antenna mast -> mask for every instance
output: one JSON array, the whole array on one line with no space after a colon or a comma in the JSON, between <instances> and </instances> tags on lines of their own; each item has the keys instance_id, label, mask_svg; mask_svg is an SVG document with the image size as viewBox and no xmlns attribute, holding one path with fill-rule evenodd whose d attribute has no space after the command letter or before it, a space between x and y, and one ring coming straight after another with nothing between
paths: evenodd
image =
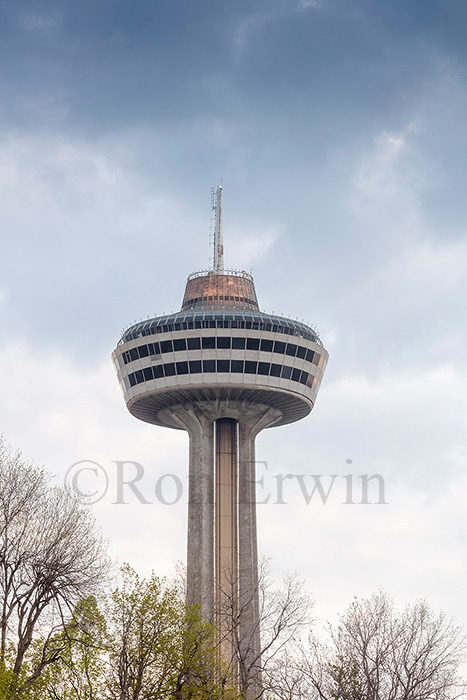
<instances>
[{"instance_id":1,"label":"antenna mast","mask_svg":"<svg viewBox=\"0 0 467 700\"><path fill-rule=\"evenodd\" d=\"M222 212L222 185L219 185L215 191L212 187L212 209L214 212L214 247L213 270L215 274L224 274L223 245L223 235Z\"/></svg>"}]
</instances>

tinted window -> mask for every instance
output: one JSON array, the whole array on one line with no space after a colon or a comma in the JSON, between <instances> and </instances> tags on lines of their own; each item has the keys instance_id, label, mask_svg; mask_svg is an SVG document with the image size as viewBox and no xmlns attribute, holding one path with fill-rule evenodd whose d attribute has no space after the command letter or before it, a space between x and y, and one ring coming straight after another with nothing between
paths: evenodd
<instances>
[{"instance_id":1,"label":"tinted window","mask_svg":"<svg viewBox=\"0 0 467 700\"><path fill-rule=\"evenodd\" d=\"M139 352L139 356L140 358L147 357L148 355L148 349L147 345L141 345L143 346L139 346L138 350Z\"/></svg>"},{"instance_id":2,"label":"tinted window","mask_svg":"<svg viewBox=\"0 0 467 700\"><path fill-rule=\"evenodd\" d=\"M233 337L232 340L232 349L244 349L245 347L246 340L245 338L241 338Z\"/></svg>"},{"instance_id":3,"label":"tinted window","mask_svg":"<svg viewBox=\"0 0 467 700\"><path fill-rule=\"evenodd\" d=\"M271 364L270 374L271 376L280 377L281 373L282 366L278 364Z\"/></svg>"},{"instance_id":4,"label":"tinted window","mask_svg":"<svg viewBox=\"0 0 467 700\"><path fill-rule=\"evenodd\" d=\"M175 364L173 363L169 363L164 365L164 372L166 377L173 376L175 375Z\"/></svg>"},{"instance_id":5,"label":"tinted window","mask_svg":"<svg viewBox=\"0 0 467 700\"><path fill-rule=\"evenodd\" d=\"M284 366L283 365L281 374L282 378L286 379L290 379L291 374L292 370L290 367Z\"/></svg>"},{"instance_id":6,"label":"tinted window","mask_svg":"<svg viewBox=\"0 0 467 700\"><path fill-rule=\"evenodd\" d=\"M186 341L183 337L179 339L175 339L173 342L174 351L181 351L186 350Z\"/></svg>"},{"instance_id":7,"label":"tinted window","mask_svg":"<svg viewBox=\"0 0 467 700\"><path fill-rule=\"evenodd\" d=\"M308 349L306 352L305 359L310 362L314 361L313 360L314 353L312 350Z\"/></svg>"},{"instance_id":8,"label":"tinted window","mask_svg":"<svg viewBox=\"0 0 467 700\"><path fill-rule=\"evenodd\" d=\"M295 368L292 372L292 380L297 381L299 381L301 372L300 370Z\"/></svg>"},{"instance_id":9,"label":"tinted window","mask_svg":"<svg viewBox=\"0 0 467 700\"><path fill-rule=\"evenodd\" d=\"M163 369L162 365L158 365L153 368L154 378L158 379L159 378L163 377Z\"/></svg>"},{"instance_id":10,"label":"tinted window","mask_svg":"<svg viewBox=\"0 0 467 700\"><path fill-rule=\"evenodd\" d=\"M133 348L129 350L129 354L132 361L138 359L138 352L136 348Z\"/></svg>"},{"instance_id":11,"label":"tinted window","mask_svg":"<svg viewBox=\"0 0 467 700\"><path fill-rule=\"evenodd\" d=\"M215 338L214 336L212 337L203 337L202 340L202 348L205 349L214 349L215 347Z\"/></svg>"},{"instance_id":12,"label":"tinted window","mask_svg":"<svg viewBox=\"0 0 467 700\"><path fill-rule=\"evenodd\" d=\"M246 345L247 349L254 350L259 350L259 346L260 340L257 338L247 338L247 343Z\"/></svg>"},{"instance_id":13,"label":"tinted window","mask_svg":"<svg viewBox=\"0 0 467 700\"><path fill-rule=\"evenodd\" d=\"M230 361L228 360L217 360L217 371L220 372L229 372L230 370Z\"/></svg>"},{"instance_id":14,"label":"tinted window","mask_svg":"<svg viewBox=\"0 0 467 700\"><path fill-rule=\"evenodd\" d=\"M257 374L256 373L257 361L245 361L245 373Z\"/></svg>"},{"instance_id":15,"label":"tinted window","mask_svg":"<svg viewBox=\"0 0 467 700\"><path fill-rule=\"evenodd\" d=\"M261 351L272 352L273 348L273 342L272 340L262 339L261 342Z\"/></svg>"},{"instance_id":16,"label":"tinted window","mask_svg":"<svg viewBox=\"0 0 467 700\"><path fill-rule=\"evenodd\" d=\"M176 365L177 374L179 375L188 374L188 362L177 362Z\"/></svg>"},{"instance_id":17,"label":"tinted window","mask_svg":"<svg viewBox=\"0 0 467 700\"><path fill-rule=\"evenodd\" d=\"M221 336L217 337L217 348L220 349L226 349L230 348L230 341L231 341L230 337L224 337Z\"/></svg>"},{"instance_id":18,"label":"tinted window","mask_svg":"<svg viewBox=\"0 0 467 700\"><path fill-rule=\"evenodd\" d=\"M204 360L203 363L203 372L215 372L215 360Z\"/></svg>"},{"instance_id":19,"label":"tinted window","mask_svg":"<svg viewBox=\"0 0 467 700\"><path fill-rule=\"evenodd\" d=\"M190 374L191 373L201 373L202 369L201 368L201 362L200 360L196 360L194 361L189 361Z\"/></svg>"},{"instance_id":20,"label":"tinted window","mask_svg":"<svg viewBox=\"0 0 467 700\"><path fill-rule=\"evenodd\" d=\"M187 339L188 350L193 350L200 349L201 347L200 338L198 337L191 337Z\"/></svg>"},{"instance_id":21,"label":"tinted window","mask_svg":"<svg viewBox=\"0 0 467 700\"><path fill-rule=\"evenodd\" d=\"M288 343L286 349L286 354L290 356L295 356L297 349L297 345Z\"/></svg>"},{"instance_id":22,"label":"tinted window","mask_svg":"<svg viewBox=\"0 0 467 700\"><path fill-rule=\"evenodd\" d=\"M277 353L284 354L286 345L285 342L279 341L275 341L274 344L274 352Z\"/></svg>"},{"instance_id":23,"label":"tinted window","mask_svg":"<svg viewBox=\"0 0 467 700\"><path fill-rule=\"evenodd\" d=\"M135 375L135 379L138 384L143 382L144 380L142 370L139 370L134 373Z\"/></svg>"},{"instance_id":24,"label":"tinted window","mask_svg":"<svg viewBox=\"0 0 467 700\"><path fill-rule=\"evenodd\" d=\"M269 363L263 362L259 362L258 365L258 374L264 375L268 375L269 373Z\"/></svg>"},{"instance_id":25,"label":"tinted window","mask_svg":"<svg viewBox=\"0 0 467 700\"><path fill-rule=\"evenodd\" d=\"M302 371L300 376L300 380L299 381L303 384L307 384L308 378L308 373L304 371Z\"/></svg>"},{"instance_id":26,"label":"tinted window","mask_svg":"<svg viewBox=\"0 0 467 700\"><path fill-rule=\"evenodd\" d=\"M171 340L165 340L167 341L162 341L160 344L161 352L164 353L171 352L173 349Z\"/></svg>"},{"instance_id":27,"label":"tinted window","mask_svg":"<svg viewBox=\"0 0 467 700\"><path fill-rule=\"evenodd\" d=\"M304 359L305 358L306 350L307 349L302 346L298 346L297 351L297 357Z\"/></svg>"},{"instance_id":28,"label":"tinted window","mask_svg":"<svg viewBox=\"0 0 467 700\"><path fill-rule=\"evenodd\" d=\"M231 360L231 372L236 373L243 373L244 371L244 362L241 360Z\"/></svg>"},{"instance_id":29,"label":"tinted window","mask_svg":"<svg viewBox=\"0 0 467 700\"><path fill-rule=\"evenodd\" d=\"M143 369L143 374L145 381L149 381L149 380L153 379L153 374L152 367L148 367Z\"/></svg>"}]
</instances>

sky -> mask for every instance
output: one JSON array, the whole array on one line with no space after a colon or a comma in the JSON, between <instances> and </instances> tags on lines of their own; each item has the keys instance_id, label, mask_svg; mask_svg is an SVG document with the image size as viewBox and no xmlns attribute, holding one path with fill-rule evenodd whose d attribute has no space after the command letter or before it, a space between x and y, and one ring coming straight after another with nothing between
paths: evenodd
<instances>
[{"instance_id":1,"label":"sky","mask_svg":"<svg viewBox=\"0 0 467 700\"><path fill-rule=\"evenodd\" d=\"M316 618L331 621L353 599L383 588L401 605L422 598L467 625L465 582L467 578L466 349L466 310L467 6L463 0L197 0L16 0L0 6L0 434L29 461L46 468L57 485L74 480L96 494L92 511L116 562L128 562L142 574L170 574L174 562L185 559L188 436L138 421L126 411L110 358L123 330L137 320L179 310L188 273L210 267L211 187L223 182L225 265L253 272L261 309L306 321L316 327L331 356L314 411L300 423L264 431L257 439L259 551L270 559L274 578L295 570L314 598ZM122 482L138 477L133 489Z\"/></svg>"}]
</instances>

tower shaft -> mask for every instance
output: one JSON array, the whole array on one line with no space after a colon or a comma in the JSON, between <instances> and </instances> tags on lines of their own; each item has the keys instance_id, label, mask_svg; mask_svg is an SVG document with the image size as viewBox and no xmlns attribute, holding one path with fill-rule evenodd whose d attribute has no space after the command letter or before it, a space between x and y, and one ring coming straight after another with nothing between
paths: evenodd
<instances>
[{"instance_id":1,"label":"tower shaft","mask_svg":"<svg viewBox=\"0 0 467 700\"><path fill-rule=\"evenodd\" d=\"M248 686L248 697L257 697L261 689L261 658L255 485L256 483L255 438L263 428L273 425L281 416L280 412L268 406L227 401L224 402L206 402L174 407L165 414L189 432L190 442L188 526L187 592L188 604L199 604L204 617L215 623L222 657L231 667L234 676L244 675L242 687Z\"/></svg>"},{"instance_id":2,"label":"tower shaft","mask_svg":"<svg viewBox=\"0 0 467 700\"><path fill-rule=\"evenodd\" d=\"M223 609L227 604L235 618L237 614L238 588L238 468L237 437L238 423L232 418L220 418L215 421L215 518L214 523L215 529L214 536L215 580L217 584L215 594L215 615L218 631L223 627ZM229 631L224 629L221 633L228 641Z\"/></svg>"}]
</instances>

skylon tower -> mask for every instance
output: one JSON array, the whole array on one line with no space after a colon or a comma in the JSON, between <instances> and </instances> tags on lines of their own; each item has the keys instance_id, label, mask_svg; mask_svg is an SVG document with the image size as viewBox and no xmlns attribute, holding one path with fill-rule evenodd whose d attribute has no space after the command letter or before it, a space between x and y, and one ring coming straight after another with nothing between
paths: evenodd
<instances>
[{"instance_id":1,"label":"skylon tower","mask_svg":"<svg viewBox=\"0 0 467 700\"><path fill-rule=\"evenodd\" d=\"M223 269L222 188L213 192L214 232L214 257L212 269L191 274L188 278L180 312L136 323L125 331L112 356L128 410L135 417L153 424L187 431L189 435L189 469L187 587L188 603L199 603L206 618L214 621L220 634L223 655L234 663L239 644L243 660L250 667L259 665L260 647L255 490L255 437L265 428L281 426L304 418L313 408L327 360L328 354L314 329L297 321L260 312L252 276L242 271ZM252 696L256 696L261 683L259 671L253 681ZM233 631L232 615L237 621Z\"/></svg>"}]
</instances>

